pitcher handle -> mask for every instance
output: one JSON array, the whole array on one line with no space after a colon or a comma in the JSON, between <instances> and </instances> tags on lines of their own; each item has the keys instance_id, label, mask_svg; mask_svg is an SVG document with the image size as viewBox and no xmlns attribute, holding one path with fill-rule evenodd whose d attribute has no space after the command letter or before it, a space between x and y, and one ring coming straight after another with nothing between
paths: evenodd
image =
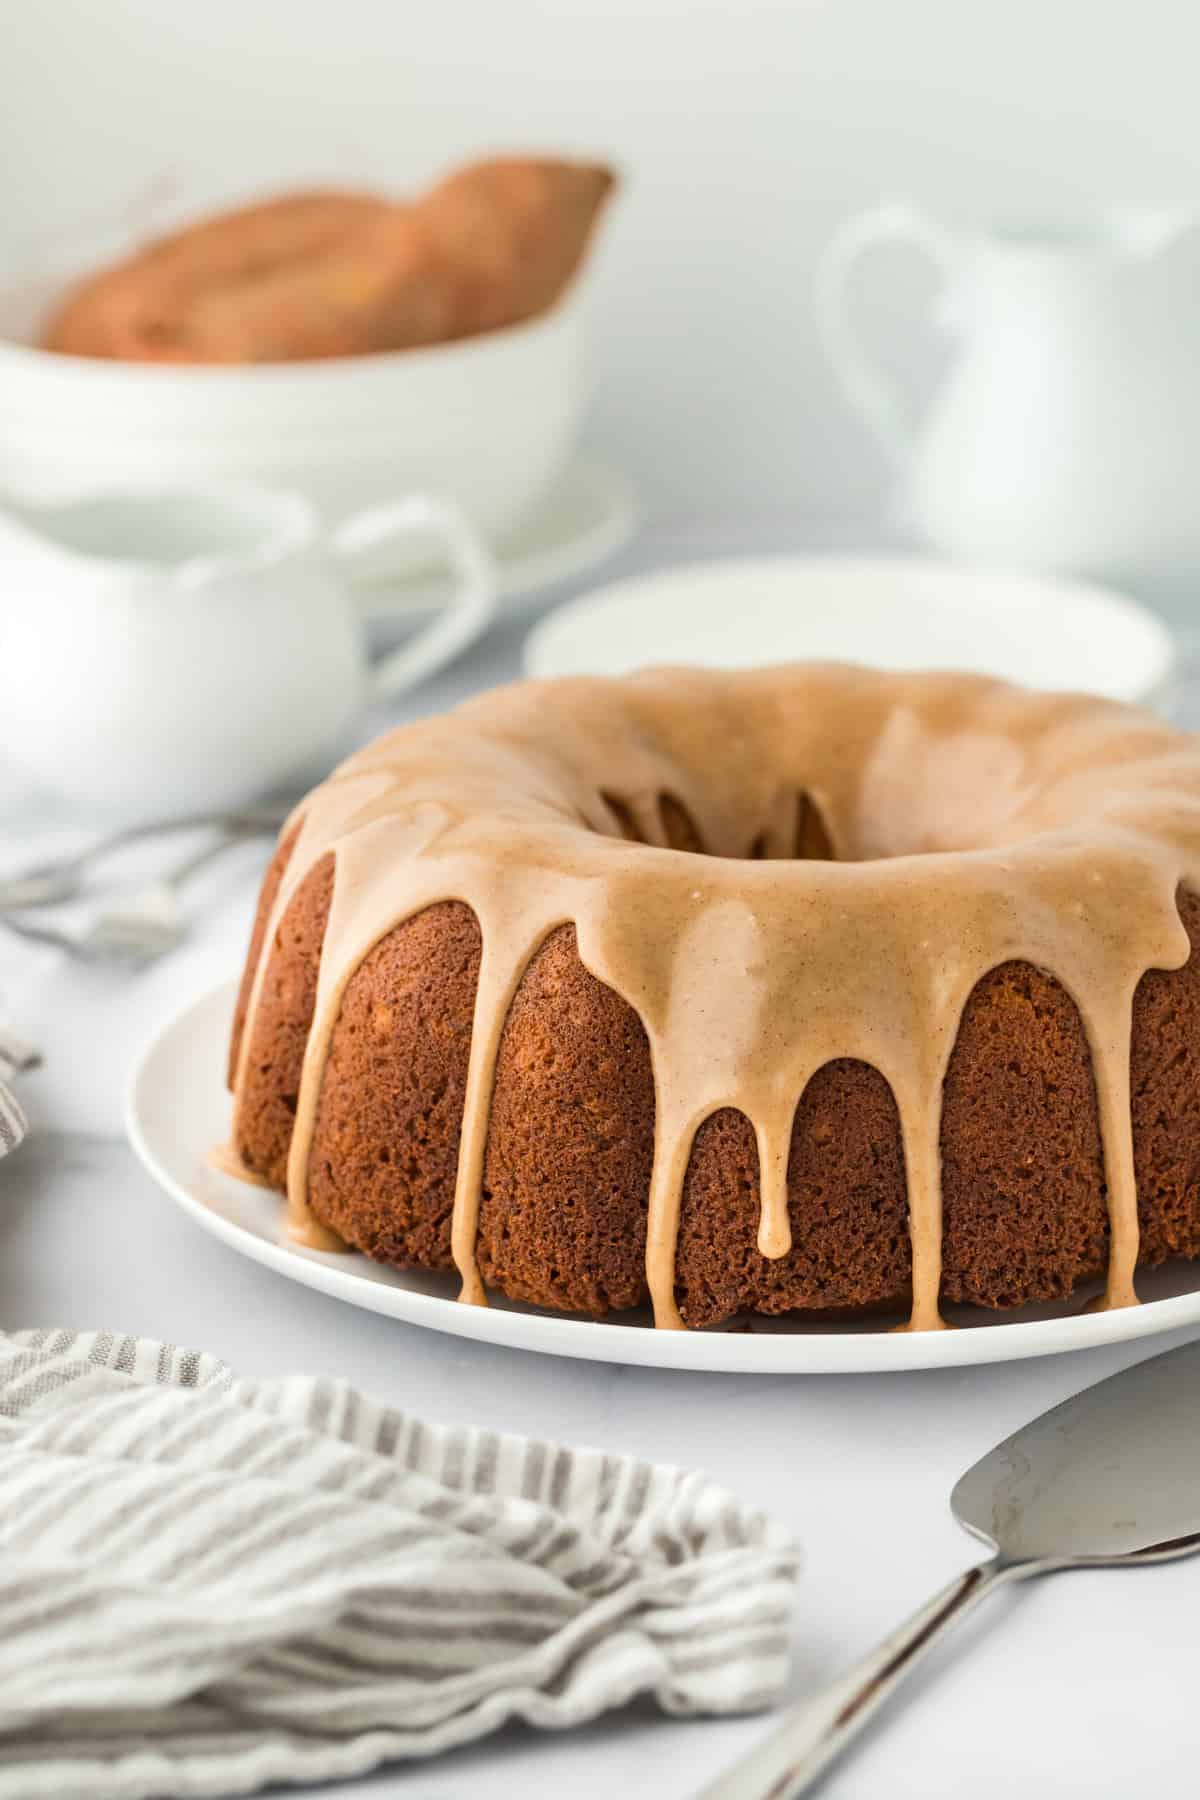
<instances>
[{"instance_id":1,"label":"pitcher handle","mask_svg":"<svg viewBox=\"0 0 1200 1800\"><path fill-rule=\"evenodd\" d=\"M814 306L817 326L828 356L848 401L863 417L892 463L903 464L912 438L895 393L868 358L849 319L846 301L849 283L864 251L886 243L903 243L921 252L935 267L944 282L959 262L959 253L951 237L928 218L903 203L891 203L847 219L834 234L819 261L814 280Z\"/></svg>"},{"instance_id":2,"label":"pitcher handle","mask_svg":"<svg viewBox=\"0 0 1200 1800\"><path fill-rule=\"evenodd\" d=\"M407 690L443 666L481 635L495 614L499 585L491 554L460 508L451 502L420 493L354 515L331 533L329 548L351 577L357 561L387 541L411 537L439 539L444 543L456 585L445 609L403 646L383 658L369 673L373 701ZM383 589L377 597L372 595L364 610L389 611L389 595Z\"/></svg>"}]
</instances>

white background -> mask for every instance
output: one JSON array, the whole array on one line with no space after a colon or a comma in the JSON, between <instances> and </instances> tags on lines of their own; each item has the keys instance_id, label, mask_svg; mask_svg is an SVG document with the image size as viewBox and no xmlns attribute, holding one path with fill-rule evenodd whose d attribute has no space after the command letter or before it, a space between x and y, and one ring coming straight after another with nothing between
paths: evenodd
<instances>
[{"instance_id":1,"label":"white background","mask_svg":"<svg viewBox=\"0 0 1200 1800\"><path fill-rule=\"evenodd\" d=\"M526 144L610 154L629 176L599 256L594 291L601 387L592 436L634 474L651 512L778 511L861 513L878 502L882 472L876 456L835 395L816 344L807 301L815 253L841 215L886 196L915 197L963 224L1003 215L1062 215L1117 203L1193 204L1200 195L1200 141L1196 105L1200 10L1188 0L508 0L203 0L3 0L0 4L0 271L65 245L92 223L189 209L206 198L306 178L404 185L480 148ZM931 359L917 323L924 294L914 271L893 260L880 268L871 322L917 391Z\"/></svg>"}]
</instances>

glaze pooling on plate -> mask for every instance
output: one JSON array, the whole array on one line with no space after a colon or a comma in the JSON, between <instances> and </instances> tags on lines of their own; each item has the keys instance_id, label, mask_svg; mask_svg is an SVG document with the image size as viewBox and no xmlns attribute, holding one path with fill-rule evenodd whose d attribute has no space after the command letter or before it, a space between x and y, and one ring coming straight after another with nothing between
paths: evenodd
<instances>
[{"instance_id":1,"label":"glaze pooling on plate","mask_svg":"<svg viewBox=\"0 0 1200 1800\"><path fill-rule=\"evenodd\" d=\"M838 1057L870 1063L889 1082L898 1108L908 1185L915 1329L937 1329L943 1239L939 1136L943 1080L967 997L988 971L1016 959L1054 975L1076 1005L1091 1049L1112 1234L1104 1307L1133 1305L1139 1233L1128 1081L1133 993L1146 970L1180 968L1190 954L1176 891L1200 885L1200 755L1188 738L1133 710L1087 696L1041 696L973 676L882 674L836 664L728 674L670 668L620 680L570 680L502 688L444 717L401 728L350 759L297 810L298 833L262 939L269 947L295 889L320 860L331 855L335 873L287 1170L291 1228L301 1242L331 1244L306 1199L309 1153L326 1054L347 981L390 929L438 901L463 901L477 917L483 941L459 1152L451 1241L465 1301L483 1302L475 1246L494 1067L508 1006L533 955L559 925L574 923L583 964L638 1012L650 1044L657 1104L645 1271L658 1326L681 1327L673 1286L681 1193L696 1128L729 1106L750 1118L759 1148L761 1203L758 1249L769 1258L789 1251L787 1160L793 1113L811 1075ZM665 798L692 821L704 854L670 848ZM267 956L255 973L235 1084L240 1093ZM812 812L822 824L798 857L799 820Z\"/></svg>"}]
</instances>

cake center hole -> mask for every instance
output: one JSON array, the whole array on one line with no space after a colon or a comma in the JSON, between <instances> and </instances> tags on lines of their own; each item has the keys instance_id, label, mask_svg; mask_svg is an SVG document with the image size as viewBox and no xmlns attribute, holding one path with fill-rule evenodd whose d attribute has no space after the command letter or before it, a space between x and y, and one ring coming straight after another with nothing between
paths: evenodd
<instances>
[{"instance_id":1,"label":"cake center hole","mask_svg":"<svg viewBox=\"0 0 1200 1800\"><path fill-rule=\"evenodd\" d=\"M796 793L793 807L781 810L781 819L773 825L751 826L744 847L735 852L716 851L706 842L690 809L676 796L668 792L659 793L649 818L618 794L602 791L600 797L614 820L613 835L634 843L704 855L731 855L740 860L835 860L832 844L820 810L806 793Z\"/></svg>"}]
</instances>

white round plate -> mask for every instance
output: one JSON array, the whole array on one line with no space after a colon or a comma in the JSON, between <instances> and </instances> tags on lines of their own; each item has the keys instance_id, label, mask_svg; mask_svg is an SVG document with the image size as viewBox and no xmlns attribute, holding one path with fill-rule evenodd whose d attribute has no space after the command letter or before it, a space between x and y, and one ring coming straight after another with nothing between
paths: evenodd
<instances>
[{"instance_id":1,"label":"white round plate","mask_svg":"<svg viewBox=\"0 0 1200 1800\"><path fill-rule=\"evenodd\" d=\"M304 1250L286 1241L281 1197L217 1173L206 1161L208 1150L228 1137L230 1101L222 1080L236 985L231 983L187 1007L151 1045L134 1076L126 1120L133 1147L150 1173L194 1220L238 1251L292 1279L360 1306L449 1333L528 1350L613 1362L746 1374L872 1372L982 1363L1070 1351L1160 1333L1200 1320L1200 1266L1177 1264L1138 1279L1147 1304L1109 1314L1031 1307L997 1325L993 1315L976 1309L950 1309L957 1330L918 1334L895 1332L885 1323L814 1327L756 1318L722 1330L658 1333L641 1313L602 1323L562 1316L494 1297L487 1309L457 1304L453 1277L384 1268L355 1253L333 1255Z\"/></svg>"},{"instance_id":2,"label":"white round plate","mask_svg":"<svg viewBox=\"0 0 1200 1800\"><path fill-rule=\"evenodd\" d=\"M571 464L521 526L492 544L503 611L514 612L535 601L541 592L555 584L587 573L621 548L633 534L638 518L631 485L620 472L595 460L580 458ZM444 607L451 595L447 576L430 570L416 570L409 574L383 577L358 589L366 605L386 591L386 610L418 613Z\"/></svg>"},{"instance_id":3,"label":"white round plate","mask_svg":"<svg viewBox=\"0 0 1200 1800\"><path fill-rule=\"evenodd\" d=\"M1092 584L960 566L917 556L822 555L717 561L670 569L603 588L567 604L538 625L526 640L525 663L530 675L619 674L654 664L683 663L735 668L802 659L853 661L895 670L938 668L993 674L1037 688L1083 690L1142 704L1165 704L1176 657L1169 631L1153 614L1124 596Z\"/></svg>"}]
</instances>

